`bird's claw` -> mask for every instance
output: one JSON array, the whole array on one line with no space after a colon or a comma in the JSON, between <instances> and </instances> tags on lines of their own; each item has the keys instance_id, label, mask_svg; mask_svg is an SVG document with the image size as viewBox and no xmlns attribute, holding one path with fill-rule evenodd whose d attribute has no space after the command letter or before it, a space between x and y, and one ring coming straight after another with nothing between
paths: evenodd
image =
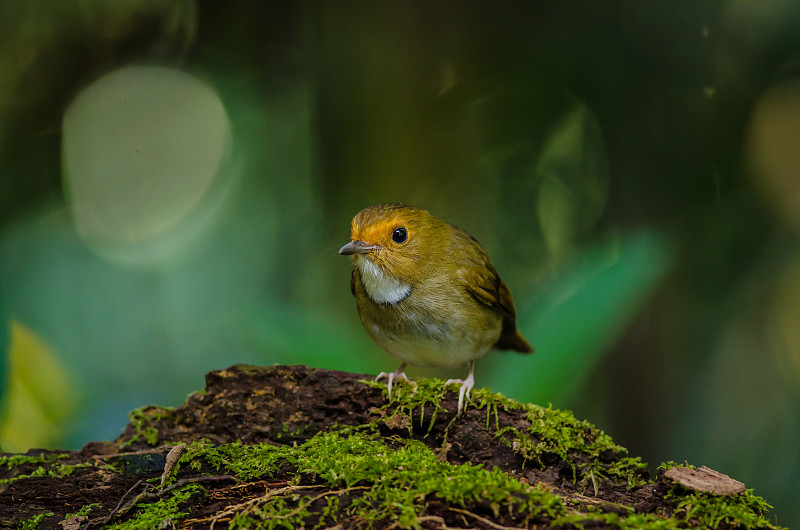
<instances>
[{"instance_id":1,"label":"bird's claw","mask_svg":"<svg viewBox=\"0 0 800 530\"><path fill-rule=\"evenodd\" d=\"M460 416L465 407L465 396L467 402L471 402L470 394L472 389L474 386L474 360L470 366L469 374L465 380L457 379L450 379L445 382L445 387L453 383L460 385L457 416Z\"/></svg>"},{"instance_id":2,"label":"bird's claw","mask_svg":"<svg viewBox=\"0 0 800 530\"><path fill-rule=\"evenodd\" d=\"M397 379L404 379L405 381L409 381L407 377L404 372L406 364L402 364L396 371L390 373L382 372L376 377L376 381L381 379L385 377L388 381L387 388L388 386L388 399L391 400L391 395L392 391L393 381Z\"/></svg>"},{"instance_id":3,"label":"bird's claw","mask_svg":"<svg viewBox=\"0 0 800 530\"><path fill-rule=\"evenodd\" d=\"M455 379L446 380L445 387L451 384L460 384L459 392L458 409L457 415L460 416L465 407L465 397L467 402L472 402L470 396L471 390L474 386L474 382L471 378L467 378L467 380Z\"/></svg>"}]
</instances>

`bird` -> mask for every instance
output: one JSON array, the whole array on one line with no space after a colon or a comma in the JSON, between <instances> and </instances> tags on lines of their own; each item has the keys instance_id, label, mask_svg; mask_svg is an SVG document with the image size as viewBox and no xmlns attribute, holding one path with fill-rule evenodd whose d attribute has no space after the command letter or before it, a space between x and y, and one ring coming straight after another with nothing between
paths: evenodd
<instances>
[{"instance_id":1,"label":"bird","mask_svg":"<svg viewBox=\"0 0 800 530\"><path fill-rule=\"evenodd\" d=\"M460 384L457 415L461 415L473 387L475 362L492 348L532 354L533 348L516 327L516 310L510 290L498 274L480 243L465 231L422 209L399 203L387 203L367 207L356 214L351 223L350 240L340 248L339 254L351 257L353 265L350 284L361 322L369 335L383 350L402 363L393 373L381 372L376 379L386 378L390 401L393 381L409 378L404 373L408 365L453 369L469 364L469 373L465 379L449 379L444 385Z\"/></svg>"}]
</instances>

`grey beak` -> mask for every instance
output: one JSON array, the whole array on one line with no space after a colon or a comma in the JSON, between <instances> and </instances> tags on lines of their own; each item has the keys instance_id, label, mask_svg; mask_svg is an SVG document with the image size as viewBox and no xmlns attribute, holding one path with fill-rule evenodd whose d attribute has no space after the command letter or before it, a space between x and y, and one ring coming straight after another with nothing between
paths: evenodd
<instances>
[{"instance_id":1,"label":"grey beak","mask_svg":"<svg viewBox=\"0 0 800 530\"><path fill-rule=\"evenodd\" d=\"M366 254L379 247L376 245L369 245L361 241L353 240L342 246L338 253L342 255Z\"/></svg>"}]
</instances>

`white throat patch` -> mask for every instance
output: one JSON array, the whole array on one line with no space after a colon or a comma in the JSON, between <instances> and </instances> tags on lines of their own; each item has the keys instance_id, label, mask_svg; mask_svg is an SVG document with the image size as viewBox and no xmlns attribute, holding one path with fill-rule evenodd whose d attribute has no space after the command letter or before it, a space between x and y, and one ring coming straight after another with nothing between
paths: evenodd
<instances>
[{"instance_id":1,"label":"white throat patch","mask_svg":"<svg viewBox=\"0 0 800 530\"><path fill-rule=\"evenodd\" d=\"M401 282L397 279L391 276L386 274L368 258L363 256L357 256L356 263L360 272L362 282L368 295L375 303L383 305L389 304L392 305L397 303L404 299L411 291L411 287Z\"/></svg>"}]
</instances>

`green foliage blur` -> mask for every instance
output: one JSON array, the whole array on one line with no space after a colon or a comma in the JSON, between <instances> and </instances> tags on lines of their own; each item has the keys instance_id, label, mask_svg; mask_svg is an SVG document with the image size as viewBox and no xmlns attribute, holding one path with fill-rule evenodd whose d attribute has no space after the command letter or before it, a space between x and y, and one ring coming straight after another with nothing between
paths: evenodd
<instances>
[{"instance_id":1,"label":"green foliage blur","mask_svg":"<svg viewBox=\"0 0 800 530\"><path fill-rule=\"evenodd\" d=\"M350 218L366 205L402 201L425 208L470 232L485 246L516 299L520 328L537 349L533 357L491 352L477 364L476 383L522 400L572 409L650 463L684 460L732 475L775 504L779 525L800 524L800 167L800 5L780 0L692 2L566 0L558 2L254 2L81 0L76 2L3 2L0 7L0 438L4 450L23 451L33 446L73 447L119 434L129 410L151 403L176 406L202 385L204 373L240 362L301 364L374 374L399 364L371 342L361 327L349 289L350 262L336 251L348 239ZM463 377L466 371L438 372L411 368L408 374Z\"/></svg>"}]
</instances>

